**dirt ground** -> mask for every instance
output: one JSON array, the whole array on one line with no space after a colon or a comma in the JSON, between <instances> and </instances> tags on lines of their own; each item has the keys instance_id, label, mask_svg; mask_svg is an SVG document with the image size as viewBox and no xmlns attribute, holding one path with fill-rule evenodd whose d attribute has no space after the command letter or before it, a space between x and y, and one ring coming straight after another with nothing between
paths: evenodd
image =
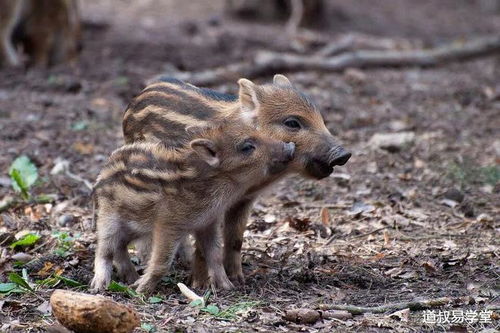
<instances>
[{"instance_id":1,"label":"dirt ground","mask_svg":"<svg viewBox=\"0 0 500 333\"><path fill-rule=\"evenodd\" d=\"M218 292L208 300L222 310L217 316L191 306L174 284L187 281L189 272L180 266L160 285L157 303L115 292L105 294L132 306L140 313L143 327L136 332L172 331L187 332L249 331L340 332L422 332L499 330L500 299L500 60L497 56L430 69L412 68L399 69L349 70L342 73L299 72L287 74L293 83L316 100L330 129L354 154L350 161L325 180L313 181L294 176L284 180L256 204L245 238L243 262L247 285L230 292ZM35 259L24 266L31 283L58 274L87 285L91 279L95 237L91 227L92 208L86 180L92 184L110 152L122 144L121 117L129 101L144 87L145 81L155 75L175 70L196 71L250 58L258 50L294 51L281 23L238 22L223 16L221 1L106 0L84 2L82 12L84 23L84 50L75 66L60 66L47 70L11 69L0 71L0 199L16 196L7 173L14 158L25 153L36 165L41 179L32 190L32 195L53 195L55 199L49 203L21 203L0 213L0 282L8 282L7 273L23 271L11 256L21 252ZM361 1L332 1L327 15L332 19L316 33L333 40L351 32L407 40L422 46L500 31L500 13L483 12L477 1L453 0L365 0ZM490 323L424 323L423 311L356 315L341 319L331 318L331 310L323 311L323 318L311 324L293 323L283 318L286 312L295 308L324 309L321 304L372 306L439 297L453 297L456 303L432 309L436 312L456 310L483 312L495 309ZM0 297L1 332L40 332L55 321L46 304L54 287L37 286L34 293L16 293ZM371 139L374 134L403 132L414 139L402 145L381 150ZM43 236L34 246L12 250L5 237L31 231ZM70 173L51 174L51 169L67 160ZM236 81L213 88L227 92L236 92ZM62 241L61 232L75 239ZM63 247L65 256L52 254ZM271 76L255 80L269 83ZM56 288L71 288L60 282Z\"/></svg>"}]
</instances>

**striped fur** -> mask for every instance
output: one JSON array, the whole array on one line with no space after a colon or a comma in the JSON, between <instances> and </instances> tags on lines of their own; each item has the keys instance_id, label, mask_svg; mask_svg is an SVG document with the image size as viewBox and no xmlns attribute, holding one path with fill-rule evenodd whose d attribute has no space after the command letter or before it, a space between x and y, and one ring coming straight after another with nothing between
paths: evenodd
<instances>
[{"instance_id":1,"label":"striped fur","mask_svg":"<svg viewBox=\"0 0 500 333\"><path fill-rule=\"evenodd\" d=\"M192 234L204 247L210 277L214 286L230 290L232 285L223 270L221 249L218 245L221 218L229 205L236 200L249 188L282 171L291 158L290 146L262 135L253 128L244 124L224 121L219 124L192 131L193 137L190 142L177 149L168 147L160 142L140 142L128 144L114 152L100 174L94 187L98 210L97 219L98 245L95 262L95 274L92 284L95 289L104 289L110 283L112 261L114 260L120 278L128 282L134 282L138 276L128 256L127 247L130 242L153 235L152 256L144 276L136 283L140 292L151 292L171 261L179 242L188 234ZM253 144L254 150L242 149Z\"/></svg>"},{"instance_id":2,"label":"striped fur","mask_svg":"<svg viewBox=\"0 0 500 333\"><path fill-rule=\"evenodd\" d=\"M206 89L196 87L175 79L163 79L165 80L149 85L129 105L124 115L123 126L124 135L126 143L141 141L161 141L171 147L181 147L189 139L189 135L185 132L186 127L203 125L207 123L240 116L237 112L237 99L233 96L219 93Z\"/></svg>"},{"instance_id":3,"label":"striped fur","mask_svg":"<svg viewBox=\"0 0 500 333\"><path fill-rule=\"evenodd\" d=\"M240 79L238 96L225 95L203 88L199 88L178 80L165 78L148 86L129 106L125 113L123 127L126 142L149 141L159 141L170 147L180 147L189 137L189 133L184 129L199 123L210 123L223 119L232 122L243 122L251 120L263 134L282 141L296 143L295 157L286 170L253 186L225 213L224 236L224 266L232 281L244 282L241 264L241 246L246 223L253 203L262 191L287 174L298 173L308 178L321 179L333 173L333 166L345 163L336 163L340 155L349 156L326 127L322 115L311 99L291 84L287 77L279 74L275 76L272 84L257 85L247 79ZM193 270L193 286L204 287L207 275L201 251L197 248ZM147 249L147 245L140 248Z\"/></svg>"}]
</instances>

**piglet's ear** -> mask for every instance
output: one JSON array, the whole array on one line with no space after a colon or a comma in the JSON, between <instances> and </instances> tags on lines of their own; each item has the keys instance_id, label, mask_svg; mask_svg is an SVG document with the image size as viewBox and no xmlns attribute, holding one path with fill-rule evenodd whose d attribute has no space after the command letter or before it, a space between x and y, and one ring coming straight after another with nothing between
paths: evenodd
<instances>
[{"instance_id":1,"label":"piglet's ear","mask_svg":"<svg viewBox=\"0 0 500 333\"><path fill-rule=\"evenodd\" d=\"M213 167L217 167L220 163L220 160L218 156L217 150L214 143L210 140L206 139L196 139L190 142L190 146L200 158L204 160L208 164Z\"/></svg>"},{"instance_id":2,"label":"piglet's ear","mask_svg":"<svg viewBox=\"0 0 500 333\"><path fill-rule=\"evenodd\" d=\"M286 87L292 87L292 84L289 79L285 76L281 74L275 74L273 78L273 83L276 85Z\"/></svg>"},{"instance_id":3,"label":"piglet's ear","mask_svg":"<svg viewBox=\"0 0 500 333\"><path fill-rule=\"evenodd\" d=\"M242 116L244 121L248 123L252 124L257 116L259 105L257 94L258 87L251 81L243 78L238 81L239 87L239 100L241 107Z\"/></svg>"}]
</instances>

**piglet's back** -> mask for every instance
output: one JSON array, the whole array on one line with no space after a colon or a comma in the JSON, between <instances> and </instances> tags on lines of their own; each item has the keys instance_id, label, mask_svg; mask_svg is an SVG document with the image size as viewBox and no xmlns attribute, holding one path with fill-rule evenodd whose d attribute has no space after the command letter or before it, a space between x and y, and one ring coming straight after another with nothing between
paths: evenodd
<instances>
[{"instance_id":1,"label":"piglet's back","mask_svg":"<svg viewBox=\"0 0 500 333\"><path fill-rule=\"evenodd\" d=\"M162 192L169 185L183 179L195 177L194 169L186 165L186 151L169 149L158 143L134 143L122 147L113 152L110 158L101 172L94 187L95 192L99 198L112 202L133 202L137 205L142 206L159 199Z\"/></svg>"},{"instance_id":2,"label":"piglet's back","mask_svg":"<svg viewBox=\"0 0 500 333\"><path fill-rule=\"evenodd\" d=\"M142 141L161 141L171 147L182 147L190 137L185 131L186 127L205 125L226 118L238 104L236 96L225 94L203 88L199 88L179 80L168 78L162 78L157 82L146 87L128 106L123 118L123 130L126 143Z\"/></svg>"}]
</instances>

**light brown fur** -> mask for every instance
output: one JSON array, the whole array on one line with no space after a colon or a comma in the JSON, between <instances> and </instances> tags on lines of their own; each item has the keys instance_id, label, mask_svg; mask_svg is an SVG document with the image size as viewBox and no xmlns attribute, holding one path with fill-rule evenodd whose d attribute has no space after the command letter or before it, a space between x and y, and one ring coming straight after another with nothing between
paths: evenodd
<instances>
[{"instance_id":1,"label":"light brown fur","mask_svg":"<svg viewBox=\"0 0 500 333\"><path fill-rule=\"evenodd\" d=\"M292 144L287 144L265 137L249 126L239 123L226 123L196 132L189 144L175 150L167 148L162 144L149 142L129 144L115 151L99 176L94 189L98 206L97 222L98 240L95 263L95 274L91 287L100 290L106 288L110 281L112 264L114 260L119 277L129 283L134 282L138 277L127 251L128 244L137 239L152 237L152 252L145 273L136 283L138 292L151 292L168 269L179 244L189 233L194 236L206 262L207 282L215 287L229 289L233 287L223 268L223 257L219 233L224 211L249 188L264 179L282 171L293 156L294 148Z\"/></svg>"}]
</instances>

